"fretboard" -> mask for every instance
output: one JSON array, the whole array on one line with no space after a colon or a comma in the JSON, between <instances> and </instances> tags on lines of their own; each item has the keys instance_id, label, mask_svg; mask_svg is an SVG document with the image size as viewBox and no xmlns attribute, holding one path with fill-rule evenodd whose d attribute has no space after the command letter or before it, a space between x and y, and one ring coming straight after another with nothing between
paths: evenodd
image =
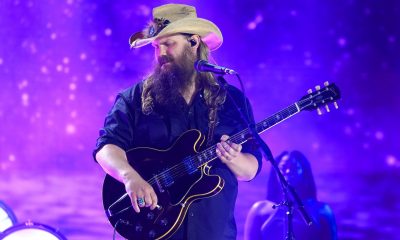
<instances>
[{"instance_id":1,"label":"fretboard","mask_svg":"<svg viewBox=\"0 0 400 240\"><path fill-rule=\"evenodd\" d=\"M297 103L294 103L260 122L255 125L255 129L257 133L261 133L272 127L277 124L291 117L300 112ZM197 168L217 158L216 151L216 144L204 150L192 157L192 162ZM248 141L252 137L251 130L247 128L235 134L228 139L237 144L242 144Z\"/></svg>"}]
</instances>

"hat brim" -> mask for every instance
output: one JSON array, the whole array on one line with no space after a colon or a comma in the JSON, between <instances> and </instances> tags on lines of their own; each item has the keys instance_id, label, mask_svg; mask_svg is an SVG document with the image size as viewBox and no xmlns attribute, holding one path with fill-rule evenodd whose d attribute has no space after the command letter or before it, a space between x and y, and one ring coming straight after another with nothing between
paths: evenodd
<instances>
[{"instance_id":1,"label":"hat brim","mask_svg":"<svg viewBox=\"0 0 400 240\"><path fill-rule=\"evenodd\" d=\"M218 49L222 45L223 39L222 34L218 27L215 24L208 20L200 18L184 18L173 22L169 24L163 29L155 36L150 38L145 38L143 33L139 32L132 35L129 41L131 48L138 48L147 45L151 43L156 39L162 37L180 33L196 34L199 35L211 51Z\"/></svg>"}]
</instances>

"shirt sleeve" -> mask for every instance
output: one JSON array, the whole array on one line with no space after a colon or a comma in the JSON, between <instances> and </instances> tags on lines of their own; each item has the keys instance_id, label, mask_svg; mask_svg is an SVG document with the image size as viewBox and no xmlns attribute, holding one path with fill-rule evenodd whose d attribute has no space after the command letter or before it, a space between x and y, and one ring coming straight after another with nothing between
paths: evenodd
<instances>
[{"instance_id":1,"label":"shirt sleeve","mask_svg":"<svg viewBox=\"0 0 400 240\"><path fill-rule=\"evenodd\" d=\"M244 104L243 93L234 87L230 86L229 91L231 95L226 97L231 98L234 105L235 111L237 112L237 116L241 119L241 128L244 129L248 127L248 123L254 123L254 118L252 108L250 103L248 99L246 98L247 109ZM262 168L262 155L259 149L258 142L254 139L250 138L249 140L242 145L242 152L252 154L257 159L258 163L258 167L256 175L258 175Z\"/></svg>"},{"instance_id":2,"label":"shirt sleeve","mask_svg":"<svg viewBox=\"0 0 400 240\"><path fill-rule=\"evenodd\" d=\"M259 149L259 146L256 140L252 138L250 138L247 142L242 145L242 152L252 154L256 158L258 163L258 167L256 175L258 175L262 168L262 155ZM254 122L254 120L251 106L247 100L248 106L249 115L251 122Z\"/></svg>"},{"instance_id":3,"label":"shirt sleeve","mask_svg":"<svg viewBox=\"0 0 400 240\"><path fill-rule=\"evenodd\" d=\"M104 146L108 144L112 144L117 146L121 148L126 151L132 145L133 133L134 113L129 106L130 104L127 99L121 93L117 95L116 99L112 108L107 115L104 122L104 127L100 130L98 139L97 140L96 146L93 152L93 157L96 161L95 155Z\"/></svg>"}]
</instances>

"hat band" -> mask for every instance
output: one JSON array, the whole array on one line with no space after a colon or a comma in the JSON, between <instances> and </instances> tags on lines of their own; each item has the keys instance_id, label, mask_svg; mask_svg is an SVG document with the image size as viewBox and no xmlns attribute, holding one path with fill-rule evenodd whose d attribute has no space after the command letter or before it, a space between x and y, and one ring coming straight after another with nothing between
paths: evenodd
<instances>
[{"instance_id":1,"label":"hat band","mask_svg":"<svg viewBox=\"0 0 400 240\"><path fill-rule=\"evenodd\" d=\"M155 36L161 31L169 24L171 23L168 19L160 18L154 18L151 24L148 29L148 34L147 38L150 38Z\"/></svg>"}]
</instances>

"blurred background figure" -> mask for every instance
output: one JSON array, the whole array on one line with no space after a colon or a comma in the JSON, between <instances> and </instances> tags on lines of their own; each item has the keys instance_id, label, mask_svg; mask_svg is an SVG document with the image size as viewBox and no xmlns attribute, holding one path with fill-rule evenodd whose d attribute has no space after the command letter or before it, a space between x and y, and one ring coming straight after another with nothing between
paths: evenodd
<instances>
[{"instance_id":1,"label":"blurred background figure","mask_svg":"<svg viewBox=\"0 0 400 240\"><path fill-rule=\"evenodd\" d=\"M312 226L307 226L301 215L295 206L293 214L293 226L294 236L296 240L300 240L321 239L326 240L337 239L337 229L335 219L332 211L328 204L318 201L316 195L316 188L310 164L304 155L298 151L287 152L285 151L279 155L276 159L280 170L288 182L297 192L313 222ZM244 240L255 240L264 239L284 240L287 234L287 224L286 207L284 206L273 209L273 205L283 202L284 196L278 177L274 170L271 167L268 183L266 200L260 201L254 203L246 218L244 234Z\"/></svg>"}]
</instances>

